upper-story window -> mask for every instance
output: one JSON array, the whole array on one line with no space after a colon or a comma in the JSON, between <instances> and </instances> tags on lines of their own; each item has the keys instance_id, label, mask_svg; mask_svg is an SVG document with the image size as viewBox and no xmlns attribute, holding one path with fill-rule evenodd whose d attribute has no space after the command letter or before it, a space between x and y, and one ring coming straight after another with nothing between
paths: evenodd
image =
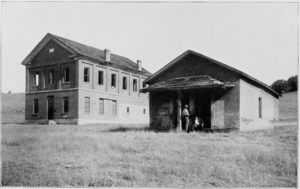
<instances>
[{"instance_id":1,"label":"upper-story window","mask_svg":"<svg viewBox=\"0 0 300 189\"><path fill-rule=\"evenodd\" d=\"M39 72L35 72L34 79L35 79L34 83L35 81L34 85L37 86L39 85Z\"/></svg>"},{"instance_id":2,"label":"upper-story window","mask_svg":"<svg viewBox=\"0 0 300 189\"><path fill-rule=\"evenodd\" d=\"M116 87L116 74L111 74L111 87L114 88Z\"/></svg>"},{"instance_id":3,"label":"upper-story window","mask_svg":"<svg viewBox=\"0 0 300 189\"><path fill-rule=\"evenodd\" d=\"M69 75L70 71L69 67L66 67L64 70L64 80L62 81L67 82L71 81L70 80L70 76Z\"/></svg>"},{"instance_id":4,"label":"upper-story window","mask_svg":"<svg viewBox=\"0 0 300 189\"><path fill-rule=\"evenodd\" d=\"M103 85L103 71L98 71L98 83L99 85Z\"/></svg>"},{"instance_id":5,"label":"upper-story window","mask_svg":"<svg viewBox=\"0 0 300 189\"><path fill-rule=\"evenodd\" d=\"M124 76L123 79L123 89L126 90L127 90L127 77Z\"/></svg>"},{"instance_id":6,"label":"upper-story window","mask_svg":"<svg viewBox=\"0 0 300 189\"><path fill-rule=\"evenodd\" d=\"M137 90L137 79L133 79L133 91L136 92Z\"/></svg>"},{"instance_id":7,"label":"upper-story window","mask_svg":"<svg viewBox=\"0 0 300 189\"><path fill-rule=\"evenodd\" d=\"M90 78L89 74L90 76L89 72L89 68L84 68L84 82L89 82L89 76Z\"/></svg>"},{"instance_id":8,"label":"upper-story window","mask_svg":"<svg viewBox=\"0 0 300 189\"><path fill-rule=\"evenodd\" d=\"M50 48L49 51L49 53L53 53L54 52L54 48Z\"/></svg>"},{"instance_id":9,"label":"upper-story window","mask_svg":"<svg viewBox=\"0 0 300 189\"><path fill-rule=\"evenodd\" d=\"M48 82L49 84L53 84L54 82L54 70L49 70L48 75Z\"/></svg>"}]
</instances>

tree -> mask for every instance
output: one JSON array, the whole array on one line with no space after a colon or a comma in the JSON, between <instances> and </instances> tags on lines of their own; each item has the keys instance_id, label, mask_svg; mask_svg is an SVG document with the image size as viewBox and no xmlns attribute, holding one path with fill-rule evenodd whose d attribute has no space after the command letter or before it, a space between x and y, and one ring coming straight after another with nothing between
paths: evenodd
<instances>
[{"instance_id":1,"label":"tree","mask_svg":"<svg viewBox=\"0 0 300 189\"><path fill-rule=\"evenodd\" d=\"M287 81L282 79L280 80L278 80L273 83L270 87L279 94L280 94L280 95L285 93L289 91L289 86Z\"/></svg>"},{"instance_id":2,"label":"tree","mask_svg":"<svg viewBox=\"0 0 300 189\"><path fill-rule=\"evenodd\" d=\"M287 83L288 81L289 91L290 92L297 91L297 86L298 82L297 81L298 77L296 74L295 76L291 76L288 80Z\"/></svg>"}]
</instances>

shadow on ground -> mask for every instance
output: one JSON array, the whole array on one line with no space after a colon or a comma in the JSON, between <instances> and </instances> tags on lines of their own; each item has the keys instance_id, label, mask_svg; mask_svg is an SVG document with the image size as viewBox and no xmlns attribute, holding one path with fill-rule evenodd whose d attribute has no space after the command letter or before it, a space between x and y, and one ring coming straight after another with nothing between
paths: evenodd
<instances>
[{"instance_id":1,"label":"shadow on ground","mask_svg":"<svg viewBox=\"0 0 300 189\"><path fill-rule=\"evenodd\" d=\"M155 131L149 128L151 127L138 127L140 128L136 127L132 127L120 126L122 127L113 128L106 131L107 132L121 132L136 131L140 132L143 131L145 132L150 131Z\"/></svg>"}]
</instances>

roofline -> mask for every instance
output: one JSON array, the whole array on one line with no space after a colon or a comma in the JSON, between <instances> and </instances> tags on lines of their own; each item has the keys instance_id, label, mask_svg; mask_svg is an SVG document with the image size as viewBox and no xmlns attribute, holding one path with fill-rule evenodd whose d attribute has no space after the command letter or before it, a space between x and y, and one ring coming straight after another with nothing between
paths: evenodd
<instances>
[{"instance_id":1,"label":"roofline","mask_svg":"<svg viewBox=\"0 0 300 189\"><path fill-rule=\"evenodd\" d=\"M126 67L121 65L115 64L111 63L113 64L107 64L107 62L98 60L94 58L88 56L82 55L81 54L72 58L77 59L85 60L84 59L91 61L94 61L100 63L105 63L105 64L110 66L111 67L115 67L113 66L120 67L119 69L121 68L122 71L122 68L128 69L134 71L139 72L138 74L142 76L148 77L152 74L150 73L149 73L142 71ZM123 71L125 71L124 69Z\"/></svg>"},{"instance_id":2,"label":"roofline","mask_svg":"<svg viewBox=\"0 0 300 189\"><path fill-rule=\"evenodd\" d=\"M49 33L47 33L42 39L33 49L22 62L21 64L24 65L30 64L30 63L36 56L45 46L51 39L58 43L65 49L70 52L74 54L79 54L73 50L73 49L66 45L55 37L55 36Z\"/></svg>"},{"instance_id":3,"label":"roofline","mask_svg":"<svg viewBox=\"0 0 300 189\"><path fill-rule=\"evenodd\" d=\"M187 50L182 54L177 57L169 63L162 68L156 72L151 76L144 81L146 83L150 82L152 80L158 76L167 69L181 60L185 57L190 54L194 54L198 56L208 60L216 64L226 68L241 75L242 76L260 85L266 89L278 98L279 98L280 95L269 87L269 86L262 82L243 72L225 64L213 59L201 54L191 50Z\"/></svg>"}]
</instances>

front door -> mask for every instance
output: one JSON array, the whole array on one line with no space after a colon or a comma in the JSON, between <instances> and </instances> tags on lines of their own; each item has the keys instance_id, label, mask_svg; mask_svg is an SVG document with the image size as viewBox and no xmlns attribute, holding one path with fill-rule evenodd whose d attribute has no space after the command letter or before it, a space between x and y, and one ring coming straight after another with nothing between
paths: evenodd
<instances>
[{"instance_id":1,"label":"front door","mask_svg":"<svg viewBox=\"0 0 300 189\"><path fill-rule=\"evenodd\" d=\"M50 120L54 119L54 97L52 96L48 96L47 103L48 101L48 120Z\"/></svg>"}]
</instances>

